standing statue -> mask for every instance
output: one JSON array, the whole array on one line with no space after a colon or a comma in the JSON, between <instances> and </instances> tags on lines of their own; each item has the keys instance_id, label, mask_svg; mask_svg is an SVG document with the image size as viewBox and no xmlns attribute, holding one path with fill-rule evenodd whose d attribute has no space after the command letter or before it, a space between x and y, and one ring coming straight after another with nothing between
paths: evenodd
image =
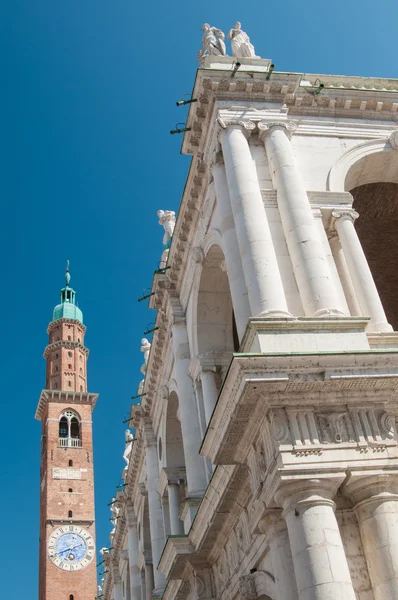
<instances>
[{"instance_id":1,"label":"standing statue","mask_svg":"<svg viewBox=\"0 0 398 600\"><path fill-rule=\"evenodd\" d=\"M129 429L126 429L125 434L125 441L126 445L125 450L123 454L123 459L126 463L128 468L129 464L129 457L131 453L132 449L132 446L134 438L133 434L131 433Z\"/></svg>"},{"instance_id":2,"label":"standing statue","mask_svg":"<svg viewBox=\"0 0 398 600\"><path fill-rule=\"evenodd\" d=\"M114 527L116 527L116 523L120 510L121 509L117 506L116 499L114 498L112 498L112 503L111 501L110 509L112 516L110 520Z\"/></svg>"},{"instance_id":3,"label":"standing statue","mask_svg":"<svg viewBox=\"0 0 398 600\"><path fill-rule=\"evenodd\" d=\"M102 594L102 586L99 584L97 587L97 592L99 598Z\"/></svg>"},{"instance_id":4,"label":"standing statue","mask_svg":"<svg viewBox=\"0 0 398 600\"><path fill-rule=\"evenodd\" d=\"M144 364L142 365L140 370L142 374L146 374L148 360L151 347L151 343L145 338L142 338L140 351L144 353Z\"/></svg>"},{"instance_id":5,"label":"standing statue","mask_svg":"<svg viewBox=\"0 0 398 600\"><path fill-rule=\"evenodd\" d=\"M108 555L110 551L109 552L109 548L104 547L100 549L99 552L104 559L106 554L107 555ZM101 581L101 585L103 582L103 578Z\"/></svg>"},{"instance_id":6,"label":"standing statue","mask_svg":"<svg viewBox=\"0 0 398 600\"><path fill-rule=\"evenodd\" d=\"M163 226L165 231L163 239L163 244L164 248L168 248L170 245L171 239L174 231L176 218L175 216L175 212L167 210L166 211L158 210L157 215L159 218L159 224Z\"/></svg>"},{"instance_id":7,"label":"standing statue","mask_svg":"<svg viewBox=\"0 0 398 600\"><path fill-rule=\"evenodd\" d=\"M202 49L198 53L198 59L200 59L207 55L224 56L226 55L226 48L224 40L225 36L223 32L219 29L215 27L211 27L208 23L204 23L202 26L203 35L202 40Z\"/></svg>"},{"instance_id":8,"label":"standing statue","mask_svg":"<svg viewBox=\"0 0 398 600\"><path fill-rule=\"evenodd\" d=\"M254 46L250 42L249 36L241 29L241 22L235 22L234 27L229 31L228 38L231 42L232 52L234 57L239 58L256 58Z\"/></svg>"},{"instance_id":9,"label":"standing statue","mask_svg":"<svg viewBox=\"0 0 398 600\"><path fill-rule=\"evenodd\" d=\"M164 269L166 267L171 241L175 226L175 212L167 210L166 211L158 210L157 215L159 218L159 224L163 226L165 231L163 238L163 248L164 248L159 266L160 269Z\"/></svg>"}]
</instances>

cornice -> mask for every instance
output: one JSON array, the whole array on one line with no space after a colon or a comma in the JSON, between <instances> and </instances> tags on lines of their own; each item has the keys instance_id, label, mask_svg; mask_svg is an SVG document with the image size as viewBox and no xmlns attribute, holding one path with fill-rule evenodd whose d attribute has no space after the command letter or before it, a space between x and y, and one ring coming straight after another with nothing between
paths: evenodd
<instances>
[{"instance_id":1,"label":"cornice","mask_svg":"<svg viewBox=\"0 0 398 600\"><path fill-rule=\"evenodd\" d=\"M83 333L83 335L86 331L86 326L79 321L80 320L65 318L60 318L55 321L51 321L48 326L47 331L48 335L54 329L59 326L60 323L68 323L77 325L82 329Z\"/></svg>"},{"instance_id":2,"label":"cornice","mask_svg":"<svg viewBox=\"0 0 398 600\"><path fill-rule=\"evenodd\" d=\"M70 349L74 349L79 348L88 358L89 350L80 342L69 340L59 340L46 346L45 350L43 354L44 358L48 358L50 354L58 349L62 348Z\"/></svg>"},{"instance_id":3,"label":"cornice","mask_svg":"<svg viewBox=\"0 0 398 600\"><path fill-rule=\"evenodd\" d=\"M318 405L321 400L329 405L347 404L347 397L353 406L359 406L365 402L365 395L378 390L379 399L393 408L396 399L398 387L398 352L393 350L368 350L370 351L344 352L257 354L235 354L221 390L218 401L203 442L200 453L210 459L213 464L235 464L245 462L249 450L270 408L283 406L290 407Z\"/></svg>"},{"instance_id":4,"label":"cornice","mask_svg":"<svg viewBox=\"0 0 398 600\"><path fill-rule=\"evenodd\" d=\"M93 410L99 395L94 393L73 391L51 390L44 389L41 393L35 415L35 418L39 420L43 418L47 404L51 402L54 403L59 403L75 405L87 404L92 406L92 410Z\"/></svg>"}]
</instances>

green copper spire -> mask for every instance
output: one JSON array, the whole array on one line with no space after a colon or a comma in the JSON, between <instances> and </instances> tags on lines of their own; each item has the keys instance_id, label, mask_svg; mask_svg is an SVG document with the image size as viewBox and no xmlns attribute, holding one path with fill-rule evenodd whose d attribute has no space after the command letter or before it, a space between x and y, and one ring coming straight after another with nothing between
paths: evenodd
<instances>
[{"instance_id":1,"label":"green copper spire","mask_svg":"<svg viewBox=\"0 0 398 600\"><path fill-rule=\"evenodd\" d=\"M76 304L76 293L69 285L71 277L69 269L69 259L66 264L65 281L65 287L61 291L61 303L54 308L52 320L53 321L63 318L78 320L83 324L83 314Z\"/></svg>"}]
</instances>

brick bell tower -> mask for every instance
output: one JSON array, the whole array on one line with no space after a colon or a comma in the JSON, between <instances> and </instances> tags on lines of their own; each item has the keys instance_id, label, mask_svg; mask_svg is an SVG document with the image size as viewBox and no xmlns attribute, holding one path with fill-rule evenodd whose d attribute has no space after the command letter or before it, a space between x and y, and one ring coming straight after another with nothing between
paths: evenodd
<instances>
[{"instance_id":1,"label":"brick bell tower","mask_svg":"<svg viewBox=\"0 0 398 600\"><path fill-rule=\"evenodd\" d=\"M89 352L84 343L85 329L82 312L76 304L76 293L70 286L69 260L65 274L66 285L61 291L61 303L54 308L52 320L48 326L49 342L44 353L46 361L46 388L41 393L35 417L42 422L40 483L40 545L39 568L39 600L94 600L96 596L96 567L94 507L94 472L92 438L92 412L99 395L87 392L87 360Z\"/></svg>"}]
</instances>

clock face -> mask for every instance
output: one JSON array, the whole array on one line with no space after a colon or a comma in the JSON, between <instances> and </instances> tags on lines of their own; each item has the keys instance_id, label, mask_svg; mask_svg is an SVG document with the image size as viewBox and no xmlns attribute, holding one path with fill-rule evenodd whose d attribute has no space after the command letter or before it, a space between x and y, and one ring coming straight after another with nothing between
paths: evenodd
<instances>
[{"instance_id":1,"label":"clock face","mask_svg":"<svg viewBox=\"0 0 398 600\"><path fill-rule=\"evenodd\" d=\"M49 556L53 563L59 568L68 571L75 571L86 567L94 558L95 547L94 540L90 533L85 529L76 525L66 525L56 529L49 537L48 544L48 550Z\"/></svg>"}]
</instances>

